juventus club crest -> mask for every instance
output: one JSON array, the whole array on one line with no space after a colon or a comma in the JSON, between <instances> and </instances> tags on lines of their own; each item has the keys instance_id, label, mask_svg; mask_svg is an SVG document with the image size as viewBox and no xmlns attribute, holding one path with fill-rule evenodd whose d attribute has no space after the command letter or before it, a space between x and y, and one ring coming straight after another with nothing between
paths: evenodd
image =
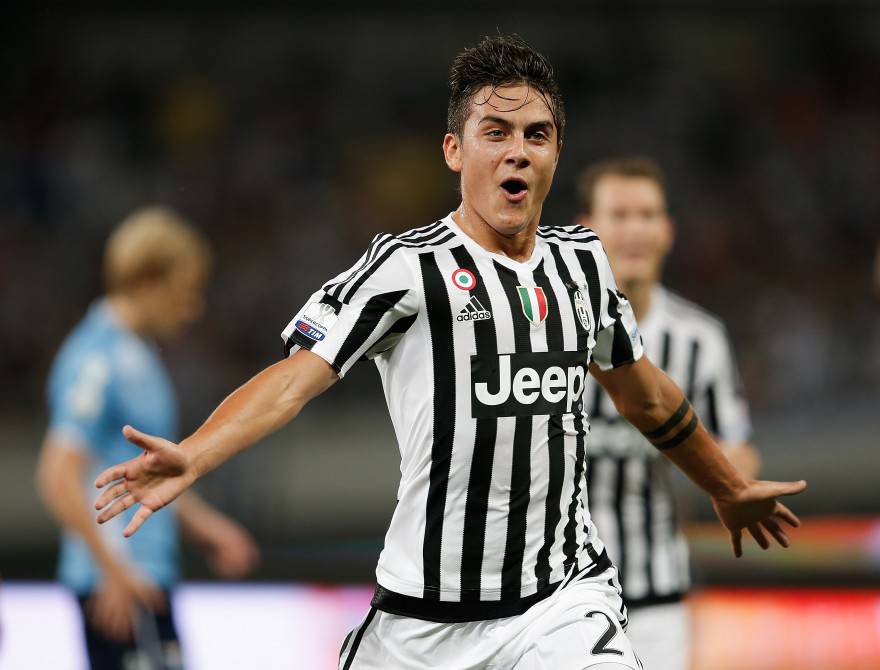
<instances>
[{"instance_id":1,"label":"juventus club crest","mask_svg":"<svg viewBox=\"0 0 880 670\"><path fill-rule=\"evenodd\" d=\"M540 287L534 287L516 286L521 303L523 313L533 326L537 327L545 320L548 314L548 304L544 290Z\"/></svg>"},{"instance_id":2,"label":"juventus club crest","mask_svg":"<svg viewBox=\"0 0 880 670\"><path fill-rule=\"evenodd\" d=\"M587 304L581 291L578 290L573 293L573 301L576 313L579 320L585 331L590 332L590 322L589 313L587 309Z\"/></svg>"}]
</instances>

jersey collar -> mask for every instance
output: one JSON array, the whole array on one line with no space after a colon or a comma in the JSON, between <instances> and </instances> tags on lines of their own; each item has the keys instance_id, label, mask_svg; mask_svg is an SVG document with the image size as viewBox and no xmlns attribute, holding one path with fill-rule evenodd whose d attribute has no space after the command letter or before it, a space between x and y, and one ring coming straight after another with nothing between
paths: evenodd
<instances>
[{"instance_id":1,"label":"jersey collar","mask_svg":"<svg viewBox=\"0 0 880 670\"><path fill-rule=\"evenodd\" d=\"M504 255L488 251L481 246L461 229L455 221L452 212L442 220L459 238L470 252L490 259L515 271L520 270L532 271L542 262L548 245L541 237L536 235L534 249L529 259L523 262L519 262Z\"/></svg>"}]
</instances>

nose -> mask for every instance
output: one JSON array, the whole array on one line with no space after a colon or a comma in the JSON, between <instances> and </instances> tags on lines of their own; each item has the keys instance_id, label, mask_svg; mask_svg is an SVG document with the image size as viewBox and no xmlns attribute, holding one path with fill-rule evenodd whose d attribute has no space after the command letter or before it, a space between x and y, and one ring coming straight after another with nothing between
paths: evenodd
<instances>
[{"instance_id":1,"label":"nose","mask_svg":"<svg viewBox=\"0 0 880 670\"><path fill-rule=\"evenodd\" d=\"M523 134L514 134L505 162L512 165L519 169L527 167L530 163L527 151L525 138Z\"/></svg>"}]
</instances>

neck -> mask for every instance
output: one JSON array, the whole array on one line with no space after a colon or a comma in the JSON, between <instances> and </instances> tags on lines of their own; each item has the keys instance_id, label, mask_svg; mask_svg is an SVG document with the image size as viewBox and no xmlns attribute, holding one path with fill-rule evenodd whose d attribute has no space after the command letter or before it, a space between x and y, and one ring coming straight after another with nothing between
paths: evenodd
<instances>
[{"instance_id":1,"label":"neck","mask_svg":"<svg viewBox=\"0 0 880 670\"><path fill-rule=\"evenodd\" d=\"M637 322L641 322L650 310L655 282L635 281L621 283L621 289L624 293L632 306Z\"/></svg>"},{"instance_id":2,"label":"neck","mask_svg":"<svg viewBox=\"0 0 880 670\"><path fill-rule=\"evenodd\" d=\"M519 262L527 261L531 256L535 247L536 233L540 220L540 212L520 230L514 232L509 235L500 233L472 208L463 201L453 214L453 218L462 230L483 248L490 252L500 254Z\"/></svg>"},{"instance_id":3,"label":"neck","mask_svg":"<svg viewBox=\"0 0 880 670\"><path fill-rule=\"evenodd\" d=\"M107 299L109 307L114 316L124 328L142 336L148 336L149 334L142 311L138 306L137 302L131 295L118 293L116 294L110 294Z\"/></svg>"}]
</instances>

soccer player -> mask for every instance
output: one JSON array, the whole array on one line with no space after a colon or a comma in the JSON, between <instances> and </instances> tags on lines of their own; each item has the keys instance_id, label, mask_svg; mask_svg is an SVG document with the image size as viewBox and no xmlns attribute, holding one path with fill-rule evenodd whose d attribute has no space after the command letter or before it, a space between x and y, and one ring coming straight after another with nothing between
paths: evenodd
<instances>
[{"instance_id":1,"label":"soccer player","mask_svg":"<svg viewBox=\"0 0 880 670\"><path fill-rule=\"evenodd\" d=\"M181 496L173 508L156 513L155 523L131 542L120 542L121 518L115 528L96 527L89 509L96 496L89 482L111 463L140 453L118 433L120 422L133 422L156 434L172 438L176 430L176 405L173 390L154 341L172 338L200 315L211 256L207 244L198 233L171 210L155 207L135 212L112 233L106 246L104 264L108 295L96 302L63 344L52 367L48 388L51 421L39 460L36 483L44 502L63 529L58 578L75 592L82 608L86 645L93 670L133 668L180 669L181 657L168 596L178 576L177 524L208 551L212 565L222 576L241 577L255 565L258 550L243 527L207 505L192 492Z\"/></svg>"},{"instance_id":2,"label":"soccer player","mask_svg":"<svg viewBox=\"0 0 880 670\"><path fill-rule=\"evenodd\" d=\"M685 393L706 421L706 426L745 478L757 475L758 455L748 441L751 433L748 412L726 331L718 319L660 285L663 263L673 244L673 225L667 213L662 172L652 159L626 156L589 166L577 180L581 211L579 221L599 235L620 288L627 295L645 343L646 353ZM684 670L689 663L688 617L683 598L689 586L688 551L677 521L668 464L638 430L622 418L600 385L589 379L585 393L589 422L587 490L591 515L617 569L629 615L628 635L647 667L658 670Z\"/></svg>"},{"instance_id":3,"label":"soccer player","mask_svg":"<svg viewBox=\"0 0 880 670\"><path fill-rule=\"evenodd\" d=\"M140 502L124 534L128 537L202 475L295 417L307 402L344 376L362 358L376 361L401 453L401 476L396 507L377 569L378 584L369 614L343 643L339 664L342 670L406 668L635 669L640 666L623 630L627 620L614 570L580 495L585 485L583 392L588 368L611 393L624 415L709 493L739 555L745 528L766 544L766 532L787 546L783 524L799 522L775 497L801 491L806 484L745 481L731 466L674 383L644 357L631 306L618 290L598 237L579 226L539 227L543 202L551 186L565 131L562 99L549 62L519 38L496 35L459 54L453 62L444 154L448 167L460 175L461 205L444 219L400 235L378 235L355 266L317 289L283 332L288 358L267 368L230 395L194 434L178 445L126 425L124 435L143 449L143 456L107 469L95 482L106 488L96 503L101 523Z\"/></svg>"}]
</instances>

